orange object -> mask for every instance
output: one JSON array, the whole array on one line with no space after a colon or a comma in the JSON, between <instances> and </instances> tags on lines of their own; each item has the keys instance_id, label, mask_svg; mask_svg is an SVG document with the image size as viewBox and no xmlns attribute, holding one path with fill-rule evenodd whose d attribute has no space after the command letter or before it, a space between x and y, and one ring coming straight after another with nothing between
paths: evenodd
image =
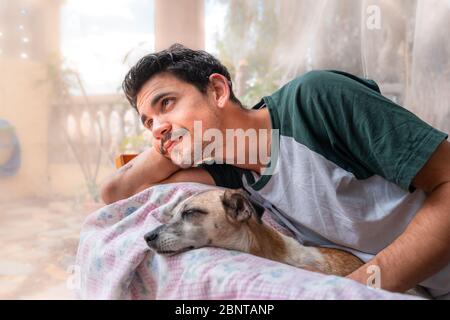
<instances>
[{"instance_id":1,"label":"orange object","mask_svg":"<svg viewBox=\"0 0 450 320\"><path fill-rule=\"evenodd\" d=\"M130 161L138 155L139 154L121 154L115 158L115 164L116 168L120 168L121 167Z\"/></svg>"}]
</instances>

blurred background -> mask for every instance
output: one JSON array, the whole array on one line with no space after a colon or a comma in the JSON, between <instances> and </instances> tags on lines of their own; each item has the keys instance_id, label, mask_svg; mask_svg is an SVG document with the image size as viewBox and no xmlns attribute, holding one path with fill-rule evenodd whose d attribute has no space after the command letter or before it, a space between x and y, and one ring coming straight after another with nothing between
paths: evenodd
<instances>
[{"instance_id":1,"label":"blurred background","mask_svg":"<svg viewBox=\"0 0 450 320\"><path fill-rule=\"evenodd\" d=\"M73 265L82 222L89 213L102 206L99 197L99 187L104 179L115 170L114 159L120 153L142 151L149 146L150 137L125 99L120 89L122 79L129 68L142 56L178 42L195 49L203 49L217 56L231 70L236 94L248 108L296 76L313 69L337 69L376 80L385 95L443 131L450 132L450 0L137 0L0 0L0 244L0 299L74 299L72 287L76 269Z\"/></svg>"}]
</instances>

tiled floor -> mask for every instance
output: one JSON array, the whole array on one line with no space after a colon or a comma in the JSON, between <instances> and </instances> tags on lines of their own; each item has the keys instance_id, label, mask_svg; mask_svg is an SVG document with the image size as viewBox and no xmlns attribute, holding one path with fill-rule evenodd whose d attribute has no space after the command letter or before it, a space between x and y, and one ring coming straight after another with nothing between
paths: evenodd
<instances>
[{"instance_id":1,"label":"tiled floor","mask_svg":"<svg viewBox=\"0 0 450 320\"><path fill-rule=\"evenodd\" d=\"M102 204L87 207L77 205L72 201L54 201L32 200L28 199L20 202L0 203L0 299L74 299L75 297L70 285L81 226L86 216Z\"/></svg>"}]
</instances>

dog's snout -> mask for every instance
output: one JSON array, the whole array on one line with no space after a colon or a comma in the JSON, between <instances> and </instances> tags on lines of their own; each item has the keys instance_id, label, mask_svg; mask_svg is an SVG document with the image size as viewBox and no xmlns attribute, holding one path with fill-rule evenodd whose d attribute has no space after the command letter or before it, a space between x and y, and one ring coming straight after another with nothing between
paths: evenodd
<instances>
[{"instance_id":1,"label":"dog's snout","mask_svg":"<svg viewBox=\"0 0 450 320\"><path fill-rule=\"evenodd\" d=\"M158 236L158 233L156 232L151 232L147 233L144 237L144 238L146 242L150 242L156 240Z\"/></svg>"},{"instance_id":2,"label":"dog's snout","mask_svg":"<svg viewBox=\"0 0 450 320\"><path fill-rule=\"evenodd\" d=\"M161 232L162 231L166 229L166 227L165 225L161 225L152 231L144 235L144 239L147 243L155 241L158 237Z\"/></svg>"}]
</instances>

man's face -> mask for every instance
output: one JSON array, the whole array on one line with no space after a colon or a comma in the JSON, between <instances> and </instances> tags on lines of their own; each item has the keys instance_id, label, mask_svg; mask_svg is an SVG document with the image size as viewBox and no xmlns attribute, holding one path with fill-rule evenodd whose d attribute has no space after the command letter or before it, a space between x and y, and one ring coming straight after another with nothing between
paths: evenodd
<instances>
[{"instance_id":1,"label":"man's face","mask_svg":"<svg viewBox=\"0 0 450 320\"><path fill-rule=\"evenodd\" d=\"M203 137L203 130L210 128L220 128L219 113L218 107L215 105L210 92L206 95L202 94L195 86L180 80L168 73L162 73L153 77L143 85L137 96L137 108L144 126L152 132L154 138L153 145L158 152L169 158L177 165L183 168L189 167L193 164L201 160L194 156L194 143L198 143L196 149L204 147L206 143L194 138L194 121L201 121L202 125L202 129L200 137Z\"/></svg>"}]
</instances>

